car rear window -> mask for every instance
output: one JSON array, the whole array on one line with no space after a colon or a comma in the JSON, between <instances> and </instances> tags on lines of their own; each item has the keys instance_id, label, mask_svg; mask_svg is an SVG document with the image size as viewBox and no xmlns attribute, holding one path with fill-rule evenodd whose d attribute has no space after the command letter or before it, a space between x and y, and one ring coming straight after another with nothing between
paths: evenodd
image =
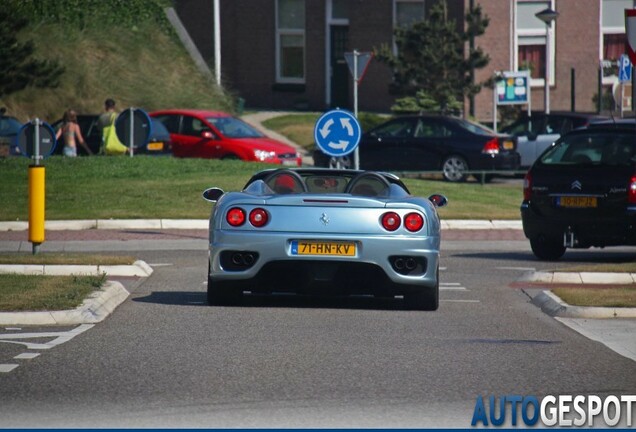
<instances>
[{"instance_id":1,"label":"car rear window","mask_svg":"<svg viewBox=\"0 0 636 432\"><path fill-rule=\"evenodd\" d=\"M605 132L593 134L574 134L563 137L540 157L540 163L544 165L572 165L583 164L606 165L631 165L634 161L636 146L636 137L634 133Z\"/></svg>"}]
</instances>

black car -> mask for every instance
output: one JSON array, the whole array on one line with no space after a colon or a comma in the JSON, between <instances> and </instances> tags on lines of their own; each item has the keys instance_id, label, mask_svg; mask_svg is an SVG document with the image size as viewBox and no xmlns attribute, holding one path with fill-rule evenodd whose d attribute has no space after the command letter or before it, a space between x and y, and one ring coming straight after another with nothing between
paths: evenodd
<instances>
[{"instance_id":1,"label":"black car","mask_svg":"<svg viewBox=\"0 0 636 432\"><path fill-rule=\"evenodd\" d=\"M449 116L433 115L415 115L395 118L376 127L362 136L359 146L360 168L367 170L390 171L442 171L445 180L456 182L465 180L467 171L479 171L518 170L521 159L516 151L516 139L508 135L499 135L482 125L463 119ZM318 148L313 154L315 166L324 167L332 165L333 161ZM351 154L344 161L344 167L348 167ZM491 178L494 173L490 172L487 178Z\"/></svg>"},{"instance_id":2,"label":"black car","mask_svg":"<svg viewBox=\"0 0 636 432\"><path fill-rule=\"evenodd\" d=\"M149 142L144 147L135 147L134 154L172 154L172 143L169 132L161 122L155 119L151 118L152 125ZM100 149L102 142L102 136L101 131L97 125L99 114L78 114L77 121L86 143L94 154L99 154ZM63 144L60 139L53 154L63 154ZM56 132L59 129L64 121L58 120L51 125ZM84 147L77 145L78 155L87 155Z\"/></svg>"},{"instance_id":3,"label":"black car","mask_svg":"<svg viewBox=\"0 0 636 432\"><path fill-rule=\"evenodd\" d=\"M610 125L598 126L573 131L563 136L540 156L525 176L524 195L521 211L522 222L525 235L530 241L531 249L537 257L544 260L556 260L563 256L567 248L582 248L624 245L636 245L636 129L632 126Z\"/></svg>"},{"instance_id":4,"label":"black car","mask_svg":"<svg viewBox=\"0 0 636 432\"><path fill-rule=\"evenodd\" d=\"M609 118L593 113L571 112L552 112L547 114L543 112L532 112L530 116L524 114L517 120L511 124L501 129L502 133L513 135L517 137L517 150L521 157L521 168L525 169L529 168L539 155L562 135L572 130L584 127L594 123L608 119Z\"/></svg>"}]
</instances>

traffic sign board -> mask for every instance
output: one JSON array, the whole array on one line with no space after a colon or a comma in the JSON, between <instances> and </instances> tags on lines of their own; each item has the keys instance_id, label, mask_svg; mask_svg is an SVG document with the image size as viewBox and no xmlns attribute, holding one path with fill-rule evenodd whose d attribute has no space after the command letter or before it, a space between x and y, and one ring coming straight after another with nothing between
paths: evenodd
<instances>
[{"instance_id":1,"label":"traffic sign board","mask_svg":"<svg viewBox=\"0 0 636 432\"><path fill-rule=\"evenodd\" d=\"M348 155L356 149L359 143L361 136L361 127L355 116L351 113L344 110L336 109L324 113L317 121L315 125L314 134L315 141L319 148L326 154L330 156L337 157Z\"/></svg>"},{"instance_id":2,"label":"traffic sign board","mask_svg":"<svg viewBox=\"0 0 636 432\"><path fill-rule=\"evenodd\" d=\"M52 154L57 144L55 133L52 128L48 123L36 119L23 125L19 131L17 137L17 143L21 153L26 156L38 158L46 158Z\"/></svg>"},{"instance_id":3,"label":"traffic sign board","mask_svg":"<svg viewBox=\"0 0 636 432\"><path fill-rule=\"evenodd\" d=\"M115 130L118 138L123 144L132 149L146 145L149 139L151 132L151 121L149 116L144 110L137 108L129 108L119 114L115 122Z\"/></svg>"},{"instance_id":4,"label":"traffic sign board","mask_svg":"<svg viewBox=\"0 0 636 432\"><path fill-rule=\"evenodd\" d=\"M624 54L619 58L619 82L627 82L631 81L632 69L632 65L628 56Z\"/></svg>"},{"instance_id":5,"label":"traffic sign board","mask_svg":"<svg viewBox=\"0 0 636 432\"><path fill-rule=\"evenodd\" d=\"M353 77L356 82L360 82L364 76L370 62L374 55L373 52L361 52L355 51L353 52L345 52L344 54L345 60L351 73Z\"/></svg>"}]
</instances>

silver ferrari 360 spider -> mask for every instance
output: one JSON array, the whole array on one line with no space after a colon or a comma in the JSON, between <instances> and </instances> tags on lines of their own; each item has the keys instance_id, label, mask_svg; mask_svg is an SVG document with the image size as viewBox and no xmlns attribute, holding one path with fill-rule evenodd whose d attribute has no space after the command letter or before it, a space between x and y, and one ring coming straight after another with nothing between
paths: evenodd
<instances>
[{"instance_id":1,"label":"silver ferrari 360 spider","mask_svg":"<svg viewBox=\"0 0 636 432\"><path fill-rule=\"evenodd\" d=\"M209 228L209 261L207 298L210 305L239 304L244 292L259 293L291 292L301 294L403 296L407 309L436 310L439 305L439 269L440 223L436 208L446 205L447 201L443 195L432 195L428 198L412 196L402 181L393 174L367 171L298 168L265 170L254 174L241 192L225 192L218 188L207 189L203 195L206 200L216 203L211 214Z\"/></svg>"}]
</instances>

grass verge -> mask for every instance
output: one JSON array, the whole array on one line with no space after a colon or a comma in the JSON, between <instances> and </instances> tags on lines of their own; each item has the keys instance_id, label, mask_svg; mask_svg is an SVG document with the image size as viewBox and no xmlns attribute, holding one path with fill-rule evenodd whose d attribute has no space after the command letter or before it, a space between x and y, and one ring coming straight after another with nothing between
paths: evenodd
<instances>
[{"instance_id":1,"label":"grass verge","mask_svg":"<svg viewBox=\"0 0 636 432\"><path fill-rule=\"evenodd\" d=\"M46 173L46 220L154 218L204 219L209 217L211 205L200 196L206 188L216 186L228 191L241 190L249 178L259 170L277 166L252 162L164 157L139 155L134 157L107 157L101 156L76 158L50 157L44 161ZM497 182L484 186L478 183L451 183L435 180L403 179L413 195L428 196L434 193L446 194L450 204L440 210L440 217L448 219L520 219L519 206L522 199L521 185ZM12 157L0 160L0 221L28 220L28 173L29 159Z\"/></svg>"},{"instance_id":2,"label":"grass verge","mask_svg":"<svg viewBox=\"0 0 636 432\"><path fill-rule=\"evenodd\" d=\"M94 276L42 276L9 274L0 276L0 311L48 311L73 309L81 305L85 298L103 285L106 279L106 275Z\"/></svg>"},{"instance_id":3,"label":"grass verge","mask_svg":"<svg viewBox=\"0 0 636 432\"><path fill-rule=\"evenodd\" d=\"M552 292L562 299L566 304L577 306L606 307L636 307L636 287L627 285L628 286L614 286L605 288L591 287L560 287L552 289Z\"/></svg>"},{"instance_id":4,"label":"grass verge","mask_svg":"<svg viewBox=\"0 0 636 432\"><path fill-rule=\"evenodd\" d=\"M39 265L43 264L50 265L132 265L137 259L132 256L125 256L101 254L71 253L46 252L34 255L30 253L0 253L0 264L26 264Z\"/></svg>"}]
</instances>

